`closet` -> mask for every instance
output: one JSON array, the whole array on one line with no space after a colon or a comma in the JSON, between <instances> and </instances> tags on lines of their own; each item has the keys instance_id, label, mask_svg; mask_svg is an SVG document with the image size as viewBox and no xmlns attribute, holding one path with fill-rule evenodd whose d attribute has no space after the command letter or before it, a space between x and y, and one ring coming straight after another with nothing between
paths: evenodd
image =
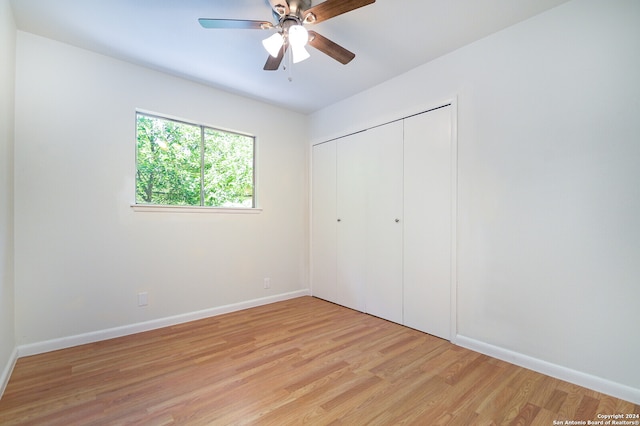
<instances>
[{"instance_id":1,"label":"closet","mask_svg":"<svg viewBox=\"0 0 640 426\"><path fill-rule=\"evenodd\" d=\"M449 105L312 146L312 294L317 297L445 338L451 339L452 204L453 200L452 169L451 105Z\"/></svg>"}]
</instances>

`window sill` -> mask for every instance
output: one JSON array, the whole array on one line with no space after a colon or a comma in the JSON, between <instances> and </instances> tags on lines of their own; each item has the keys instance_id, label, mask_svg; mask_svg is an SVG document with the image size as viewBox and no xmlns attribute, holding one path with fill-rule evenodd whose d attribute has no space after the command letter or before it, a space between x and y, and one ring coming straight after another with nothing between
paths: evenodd
<instances>
[{"instance_id":1,"label":"window sill","mask_svg":"<svg viewBox=\"0 0 640 426\"><path fill-rule=\"evenodd\" d=\"M258 214L262 212L262 209L258 208L227 208L217 207L195 206L177 206L155 205L133 204L130 207L137 212L154 212L161 213L159 212L172 213L199 213L222 214Z\"/></svg>"}]
</instances>

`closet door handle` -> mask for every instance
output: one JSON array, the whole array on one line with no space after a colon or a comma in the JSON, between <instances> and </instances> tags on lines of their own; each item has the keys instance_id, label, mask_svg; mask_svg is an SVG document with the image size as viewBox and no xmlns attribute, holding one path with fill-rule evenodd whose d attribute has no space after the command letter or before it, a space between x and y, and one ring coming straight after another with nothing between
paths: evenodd
<instances>
[{"instance_id":1,"label":"closet door handle","mask_svg":"<svg viewBox=\"0 0 640 426\"><path fill-rule=\"evenodd\" d=\"M400 221L399 217L398 219L397 217L395 220L396 223L399 223Z\"/></svg>"},{"instance_id":2,"label":"closet door handle","mask_svg":"<svg viewBox=\"0 0 640 426\"><path fill-rule=\"evenodd\" d=\"M341 222L341 219L339 218L338 217L337 222Z\"/></svg>"}]
</instances>

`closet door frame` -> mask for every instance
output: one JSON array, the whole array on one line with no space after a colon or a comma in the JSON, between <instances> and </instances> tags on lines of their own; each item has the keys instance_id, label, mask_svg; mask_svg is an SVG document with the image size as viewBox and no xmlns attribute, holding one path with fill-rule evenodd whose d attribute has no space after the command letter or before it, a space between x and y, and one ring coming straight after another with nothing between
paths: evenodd
<instances>
[{"instance_id":1,"label":"closet door frame","mask_svg":"<svg viewBox=\"0 0 640 426\"><path fill-rule=\"evenodd\" d=\"M393 122L443 107L450 106L451 112L451 206L451 271L450 278L451 282L450 331L450 341L456 344L457 336L457 260L458 249L457 238L458 216L457 212L458 204L458 138L457 127L458 108L457 96L452 97L438 102L431 102L412 106L392 113L379 115L367 121L363 121L351 128L347 129L343 132L344 136L360 132L364 130ZM325 141L312 142L313 146ZM341 139L336 137L329 140Z\"/></svg>"}]
</instances>

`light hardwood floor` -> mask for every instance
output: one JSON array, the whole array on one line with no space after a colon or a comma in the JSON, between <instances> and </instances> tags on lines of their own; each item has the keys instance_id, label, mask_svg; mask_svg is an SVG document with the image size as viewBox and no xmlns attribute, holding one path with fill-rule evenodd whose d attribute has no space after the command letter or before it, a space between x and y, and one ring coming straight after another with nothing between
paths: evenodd
<instances>
[{"instance_id":1,"label":"light hardwood floor","mask_svg":"<svg viewBox=\"0 0 640 426\"><path fill-rule=\"evenodd\" d=\"M426 425L552 425L555 420L597 420L597 414L640 413L640 406L564 382L458 347L438 338L311 297L304 297L157 330L19 359L0 404L0 424L59 425L177 424L210 425L247 424L284 425L292 424L375 425L407 424Z\"/></svg>"}]
</instances>

